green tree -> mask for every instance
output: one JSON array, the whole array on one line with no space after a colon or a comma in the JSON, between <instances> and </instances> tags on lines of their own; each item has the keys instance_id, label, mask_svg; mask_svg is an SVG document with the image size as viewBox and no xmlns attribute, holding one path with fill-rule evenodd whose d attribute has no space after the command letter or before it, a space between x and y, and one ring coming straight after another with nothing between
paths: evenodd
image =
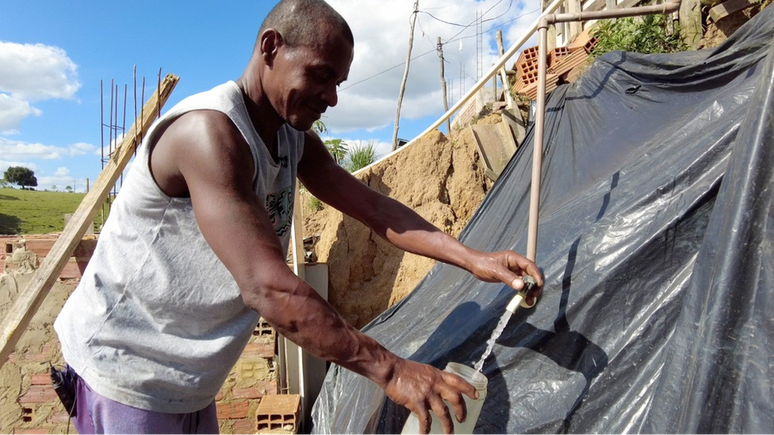
<instances>
[{"instance_id":1,"label":"green tree","mask_svg":"<svg viewBox=\"0 0 774 435\"><path fill-rule=\"evenodd\" d=\"M375 145L375 141L372 140L366 143L360 142L349 148L348 158L344 166L349 172L354 172L367 166L376 161Z\"/></svg>"},{"instance_id":2,"label":"green tree","mask_svg":"<svg viewBox=\"0 0 774 435\"><path fill-rule=\"evenodd\" d=\"M312 126L312 130L316 132L319 135L326 134L328 133L327 126L320 120L316 120Z\"/></svg>"},{"instance_id":3,"label":"green tree","mask_svg":"<svg viewBox=\"0 0 774 435\"><path fill-rule=\"evenodd\" d=\"M4 174L4 180L10 183L18 185L23 188L27 186L33 187L39 185L33 171L27 167L18 167L9 167Z\"/></svg>"},{"instance_id":4,"label":"green tree","mask_svg":"<svg viewBox=\"0 0 774 435\"><path fill-rule=\"evenodd\" d=\"M346 157L348 150L346 143L341 139L331 139L324 141L324 143L329 152L336 162L337 164L342 165Z\"/></svg>"},{"instance_id":5,"label":"green tree","mask_svg":"<svg viewBox=\"0 0 774 435\"><path fill-rule=\"evenodd\" d=\"M73 188L72 187L68 185L68 186L65 187L65 190L68 192L72 192L73 190Z\"/></svg>"},{"instance_id":6,"label":"green tree","mask_svg":"<svg viewBox=\"0 0 774 435\"><path fill-rule=\"evenodd\" d=\"M57 186L56 185L52 185L51 188L52 191L56 191L57 190Z\"/></svg>"}]
</instances>

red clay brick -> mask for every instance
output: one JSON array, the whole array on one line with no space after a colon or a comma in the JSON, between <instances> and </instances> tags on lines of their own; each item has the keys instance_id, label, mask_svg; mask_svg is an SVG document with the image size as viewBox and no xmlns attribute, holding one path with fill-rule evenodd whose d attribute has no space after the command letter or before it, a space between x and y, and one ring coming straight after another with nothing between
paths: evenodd
<instances>
[{"instance_id":1,"label":"red clay brick","mask_svg":"<svg viewBox=\"0 0 774 435\"><path fill-rule=\"evenodd\" d=\"M49 374L47 373L42 373L40 374L33 374L31 377L31 384L34 385L51 385L51 379Z\"/></svg>"},{"instance_id":2,"label":"red clay brick","mask_svg":"<svg viewBox=\"0 0 774 435\"><path fill-rule=\"evenodd\" d=\"M18 398L18 402L21 404L30 403L44 403L55 400L59 400L57 394L51 386L33 385L26 393Z\"/></svg>"},{"instance_id":3,"label":"red clay brick","mask_svg":"<svg viewBox=\"0 0 774 435\"><path fill-rule=\"evenodd\" d=\"M51 415L46 421L51 424L65 424L67 423L69 418L67 413L63 411L62 412L58 412ZM61 409L64 409L63 405Z\"/></svg>"},{"instance_id":4,"label":"red clay brick","mask_svg":"<svg viewBox=\"0 0 774 435\"><path fill-rule=\"evenodd\" d=\"M243 356L255 356L265 358L274 358L274 342L268 343L249 343L247 344L243 353Z\"/></svg>"},{"instance_id":5,"label":"red clay brick","mask_svg":"<svg viewBox=\"0 0 774 435\"><path fill-rule=\"evenodd\" d=\"M14 434L47 434L51 433L46 429L42 428L36 428L22 429L16 428L18 429L14 429Z\"/></svg>"},{"instance_id":6,"label":"red clay brick","mask_svg":"<svg viewBox=\"0 0 774 435\"><path fill-rule=\"evenodd\" d=\"M245 388L239 388L235 387L231 390L235 399L255 399L264 397L266 395L277 394L277 388L276 381L261 381L256 386Z\"/></svg>"},{"instance_id":7,"label":"red clay brick","mask_svg":"<svg viewBox=\"0 0 774 435\"><path fill-rule=\"evenodd\" d=\"M256 429L257 423L251 419L242 419L234 422L233 427L232 425L232 430L234 434L252 434L256 433L257 427Z\"/></svg>"},{"instance_id":8,"label":"red clay brick","mask_svg":"<svg viewBox=\"0 0 774 435\"><path fill-rule=\"evenodd\" d=\"M246 418L248 414L249 404L247 401L240 401L236 402L223 403L219 404L217 408L217 417L219 420L224 419L239 419Z\"/></svg>"}]
</instances>

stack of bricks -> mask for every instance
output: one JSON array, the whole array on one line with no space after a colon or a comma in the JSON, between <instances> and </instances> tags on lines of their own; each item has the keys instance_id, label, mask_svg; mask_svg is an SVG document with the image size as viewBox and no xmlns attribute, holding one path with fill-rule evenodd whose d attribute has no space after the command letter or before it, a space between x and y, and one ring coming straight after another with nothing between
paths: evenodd
<instances>
[{"instance_id":1,"label":"stack of bricks","mask_svg":"<svg viewBox=\"0 0 774 435\"><path fill-rule=\"evenodd\" d=\"M511 90L515 93L519 93L521 89L537 80L538 68L538 47L536 46L525 49L520 55L514 67L516 74L516 80Z\"/></svg>"},{"instance_id":2,"label":"stack of bricks","mask_svg":"<svg viewBox=\"0 0 774 435\"><path fill-rule=\"evenodd\" d=\"M13 271L21 266L37 268L42 260L47 256L61 234L55 234L18 236L0 236L0 243L2 247L2 253L0 253L0 273L7 271ZM97 239L92 235L83 238L76 247L73 254L66 264L59 276L59 280L79 280L89 261L96 247ZM23 257L26 262L35 264L24 264L14 260L14 253L19 258Z\"/></svg>"},{"instance_id":3,"label":"stack of bricks","mask_svg":"<svg viewBox=\"0 0 774 435\"><path fill-rule=\"evenodd\" d=\"M61 304L75 288L77 284L76 280L56 281L46 299L33 317L23 336L3 366L3 382L0 386L0 433L27 434L66 433L69 417L52 387L49 372L49 362L61 368L64 364L61 357L59 341L51 325L60 311ZM4 276L0 279L0 283L6 291L16 288L21 292L29 282L32 274ZM9 304L0 307L0 318L6 318L11 307Z\"/></svg>"},{"instance_id":4,"label":"stack of bricks","mask_svg":"<svg viewBox=\"0 0 774 435\"><path fill-rule=\"evenodd\" d=\"M258 408L257 415L257 433L297 433L299 427L300 403L301 395L275 395L273 396L266 396L261 402Z\"/></svg>"},{"instance_id":5,"label":"stack of bricks","mask_svg":"<svg viewBox=\"0 0 774 435\"><path fill-rule=\"evenodd\" d=\"M585 31L571 44L566 47L555 48L548 53L547 60L546 83L546 94L552 91L561 83L568 83L574 81L580 74L584 65L596 42L596 37L589 37L589 32ZM516 79L511 89L514 94L523 94L531 100L537 99L538 75L538 46L525 49L521 54L514 66L516 73Z\"/></svg>"},{"instance_id":6,"label":"stack of bricks","mask_svg":"<svg viewBox=\"0 0 774 435\"><path fill-rule=\"evenodd\" d=\"M243 353L235 365L224 384L216 399L219 424L221 433L245 434L257 432L258 408L265 397L277 395L278 391L275 358L275 348L276 334L271 326L261 318Z\"/></svg>"}]
</instances>

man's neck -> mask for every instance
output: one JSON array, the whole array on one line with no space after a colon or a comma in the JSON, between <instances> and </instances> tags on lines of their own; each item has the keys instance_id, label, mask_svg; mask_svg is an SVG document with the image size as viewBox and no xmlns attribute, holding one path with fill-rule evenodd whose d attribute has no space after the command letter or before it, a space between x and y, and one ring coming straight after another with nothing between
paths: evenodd
<instances>
[{"instance_id":1,"label":"man's neck","mask_svg":"<svg viewBox=\"0 0 774 435\"><path fill-rule=\"evenodd\" d=\"M242 94L248 114L254 127L272 156L276 161L277 155L276 135L279 129L284 124L284 120L277 114L267 97L257 89L253 89L248 85L248 81L241 78L236 82L241 89Z\"/></svg>"}]
</instances>

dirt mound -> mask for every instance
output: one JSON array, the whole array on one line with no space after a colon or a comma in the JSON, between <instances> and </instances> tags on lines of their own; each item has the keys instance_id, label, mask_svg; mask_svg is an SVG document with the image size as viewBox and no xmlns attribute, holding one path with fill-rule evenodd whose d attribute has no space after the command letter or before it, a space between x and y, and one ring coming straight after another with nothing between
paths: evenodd
<instances>
[{"instance_id":1,"label":"dirt mound","mask_svg":"<svg viewBox=\"0 0 774 435\"><path fill-rule=\"evenodd\" d=\"M436 261L398 250L359 222L325 205L320 211L312 213L305 209L305 235L321 235L316 247L317 260L329 264L329 300L349 322L359 328L363 326L387 308L407 295L432 268ZM430 132L400 152L392 155L356 176L368 186L405 204L446 233L456 237L465 226L491 186L469 127L448 139L438 131ZM303 204L308 204L311 198L303 198ZM492 118L480 122L493 123Z\"/></svg>"},{"instance_id":2,"label":"dirt mound","mask_svg":"<svg viewBox=\"0 0 774 435\"><path fill-rule=\"evenodd\" d=\"M736 12L716 22L707 19L702 39L697 44L697 49L716 48L724 42L740 27L763 9L771 4L773 0L762 0L746 8Z\"/></svg>"}]
</instances>

